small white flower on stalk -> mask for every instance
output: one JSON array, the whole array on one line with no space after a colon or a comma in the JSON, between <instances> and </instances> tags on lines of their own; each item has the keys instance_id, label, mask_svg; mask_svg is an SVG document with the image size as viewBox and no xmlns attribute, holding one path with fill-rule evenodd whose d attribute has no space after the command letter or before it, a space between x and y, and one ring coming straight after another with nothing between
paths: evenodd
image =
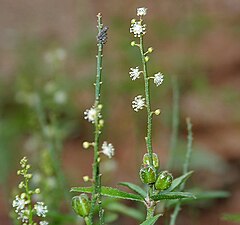
<instances>
[{"instance_id":1,"label":"small white flower on stalk","mask_svg":"<svg viewBox=\"0 0 240 225\"><path fill-rule=\"evenodd\" d=\"M91 107L91 108L86 110L84 113L85 117L83 118L85 119L92 123L95 123L95 119L97 118L97 115L100 119L101 117L101 115L95 107Z\"/></svg>"},{"instance_id":2,"label":"small white flower on stalk","mask_svg":"<svg viewBox=\"0 0 240 225\"><path fill-rule=\"evenodd\" d=\"M164 75L160 72L159 72L155 74L154 77L154 82L156 85L157 86L161 85L163 83L164 79Z\"/></svg>"},{"instance_id":3,"label":"small white flower on stalk","mask_svg":"<svg viewBox=\"0 0 240 225\"><path fill-rule=\"evenodd\" d=\"M135 67L137 68L130 68L130 73L129 71L130 77L132 80L136 80L136 79L140 78L140 73L141 75L142 71L139 71L139 67Z\"/></svg>"},{"instance_id":4,"label":"small white flower on stalk","mask_svg":"<svg viewBox=\"0 0 240 225\"><path fill-rule=\"evenodd\" d=\"M20 220L19 219L24 223L28 222L29 218L29 215L30 213L28 209L23 209L25 210L20 210L22 211L18 212L18 218L16 219Z\"/></svg>"},{"instance_id":5,"label":"small white flower on stalk","mask_svg":"<svg viewBox=\"0 0 240 225\"><path fill-rule=\"evenodd\" d=\"M137 16L145 16L147 13L147 8L143 7L139 7L141 8L137 8Z\"/></svg>"},{"instance_id":6,"label":"small white flower on stalk","mask_svg":"<svg viewBox=\"0 0 240 225\"><path fill-rule=\"evenodd\" d=\"M15 209L16 207L15 212L19 212L19 211L24 209L24 208L27 203L25 199L23 198L21 198L17 195L13 201L12 205Z\"/></svg>"},{"instance_id":7,"label":"small white flower on stalk","mask_svg":"<svg viewBox=\"0 0 240 225\"><path fill-rule=\"evenodd\" d=\"M132 106L133 110L137 112L142 109L143 109L143 108L145 105L145 97L144 99L141 95L137 95L139 96L136 96L132 102Z\"/></svg>"},{"instance_id":8,"label":"small white flower on stalk","mask_svg":"<svg viewBox=\"0 0 240 225\"><path fill-rule=\"evenodd\" d=\"M48 212L47 206L45 206L43 202L37 202L34 206L35 211L36 209L36 214L40 217L46 217L46 213Z\"/></svg>"},{"instance_id":9,"label":"small white flower on stalk","mask_svg":"<svg viewBox=\"0 0 240 225\"><path fill-rule=\"evenodd\" d=\"M46 225L50 224L46 221L40 221L40 223L38 224L42 225Z\"/></svg>"},{"instance_id":10,"label":"small white flower on stalk","mask_svg":"<svg viewBox=\"0 0 240 225\"><path fill-rule=\"evenodd\" d=\"M113 158L111 157L114 156L114 152L115 150L112 144L110 142L109 144L105 141L104 140L102 147L102 153L109 157L109 158Z\"/></svg>"},{"instance_id":11,"label":"small white flower on stalk","mask_svg":"<svg viewBox=\"0 0 240 225\"><path fill-rule=\"evenodd\" d=\"M131 23L130 33L133 33L135 37L140 37L140 36L145 34L146 32L146 25L141 23L141 21L135 21Z\"/></svg>"}]
</instances>

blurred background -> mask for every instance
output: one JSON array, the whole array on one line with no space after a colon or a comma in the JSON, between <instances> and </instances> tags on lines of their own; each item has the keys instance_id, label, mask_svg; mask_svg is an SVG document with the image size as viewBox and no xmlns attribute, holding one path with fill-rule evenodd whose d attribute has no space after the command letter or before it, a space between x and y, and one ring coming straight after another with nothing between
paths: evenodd
<instances>
[{"instance_id":1,"label":"blurred background","mask_svg":"<svg viewBox=\"0 0 240 225\"><path fill-rule=\"evenodd\" d=\"M104 159L102 164L103 182L107 185L116 186L119 181L139 182L138 172L145 149L146 115L144 111L135 114L131 107L131 101L137 94L143 94L143 84L140 79L134 82L129 77L129 68L139 66L139 51L129 45L134 38L129 32L130 20L136 16L136 7L143 6L148 7L147 22L146 47L154 47L149 64L149 73L153 74L161 70L165 75L164 85L157 88L152 85L152 108L161 108L161 116L154 118L154 132L153 137L154 151L159 155L162 169L166 168L171 146L173 99L173 76L178 80L179 92L179 137L175 150L173 174L180 175L187 138L185 118L190 117L193 123L194 145L191 167L195 172L188 185L204 190L223 190L231 193L230 197L211 201L204 201L191 207L185 207L178 221L178 225L224 225L235 224L222 219L223 213L240 213L240 95L240 0L158 0L119 1L43 0L0 0L0 207L0 220L2 225L17 224L12 222L11 205L19 180L15 174L21 157L26 155L33 166L32 170L36 176L33 184L41 187L46 195L58 199L64 198L55 177L65 176L67 182L60 187L67 190L64 196L68 198L68 191L72 186L83 185L82 176L87 175L91 176L92 152L82 149L82 142L86 140L92 141L92 126L83 119L83 112L93 104L96 54L96 13L102 12L104 25L109 26L109 37L104 49L103 90L104 115L105 125L103 139L115 144L116 155L112 160ZM62 174L57 174L53 169L51 157L60 158L60 165L55 165L63 168ZM121 214L115 224L140 224ZM50 209L59 204L54 200L49 200ZM55 152L49 151L52 145ZM51 224L63 224L58 221ZM64 205L59 210L65 211Z\"/></svg>"}]
</instances>

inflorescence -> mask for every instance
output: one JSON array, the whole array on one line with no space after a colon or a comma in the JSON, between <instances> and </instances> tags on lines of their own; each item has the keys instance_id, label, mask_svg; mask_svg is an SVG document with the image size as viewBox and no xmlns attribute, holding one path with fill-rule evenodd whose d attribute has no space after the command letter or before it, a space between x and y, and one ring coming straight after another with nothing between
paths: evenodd
<instances>
[{"instance_id":1,"label":"inflorescence","mask_svg":"<svg viewBox=\"0 0 240 225\"><path fill-rule=\"evenodd\" d=\"M29 166L28 161L25 156L20 162L21 168L17 173L18 175L22 175L23 179L18 186L20 190L24 190L18 195L17 194L14 200L13 199L12 205L16 212L18 216L17 219L21 221L23 225L37 225L38 223L33 221L35 216L36 216L40 218L45 218L48 212L47 206L42 202L34 202L33 199L33 195L36 195L40 193L40 189L38 187L34 190L30 190L29 183L33 176L30 172L29 174L30 164ZM47 221L44 220L39 222L39 225L48 225Z\"/></svg>"},{"instance_id":2,"label":"inflorescence","mask_svg":"<svg viewBox=\"0 0 240 225\"><path fill-rule=\"evenodd\" d=\"M134 37L139 37L141 40L146 33L146 26L143 22L143 18L147 13L147 8L143 7L139 7L141 8L137 8L137 16L139 16L139 20L133 19L131 21L130 33L133 33ZM132 102L132 106L133 110L137 112L142 109L146 106L145 102L145 98L142 97L142 95L137 95ZM130 78L134 81L140 78L142 73L144 75L144 71L139 69L139 65L134 68L130 68L130 73L129 71ZM163 73L159 72L151 76L147 77L147 79L153 79L154 84L158 87L159 86L163 83L164 79L164 77ZM149 57L148 54L153 52L153 48L149 47L146 52L143 52L144 58L145 63L149 61ZM132 41L130 46L136 46L140 48L141 51L141 44L134 41Z\"/></svg>"}]
</instances>

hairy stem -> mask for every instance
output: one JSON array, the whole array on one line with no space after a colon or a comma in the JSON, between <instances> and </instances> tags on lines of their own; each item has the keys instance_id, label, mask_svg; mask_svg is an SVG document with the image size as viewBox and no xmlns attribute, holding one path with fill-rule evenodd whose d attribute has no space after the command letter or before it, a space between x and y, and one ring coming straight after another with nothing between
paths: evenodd
<instances>
[{"instance_id":1,"label":"hairy stem","mask_svg":"<svg viewBox=\"0 0 240 225\"><path fill-rule=\"evenodd\" d=\"M141 55L141 59L143 67L144 82L145 90L146 105L147 111L147 132L146 141L147 151L149 155L150 166L153 166L153 158L152 139L152 117L153 115L151 110L150 93L150 85L147 72L147 64L145 60L144 50L143 37L144 36L140 36L140 42L139 46ZM154 216L155 207L147 207L147 219L148 219ZM148 191L148 194L152 194L154 191L154 186L151 186Z\"/></svg>"},{"instance_id":2,"label":"hairy stem","mask_svg":"<svg viewBox=\"0 0 240 225\"><path fill-rule=\"evenodd\" d=\"M99 146L99 142L101 131L99 124L99 117L97 116L95 120L94 143L94 152L93 173L93 191L92 196L91 209L89 217L89 224L92 225L93 223L93 214L97 203L98 205L99 213L100 225L104 224L103 215L103 211L101 203L101 180L100 167ZM97 47L98 45L97 64L97 70L95 88L95 106L97 109L100 103L100 98L102 78L102 72L103 44L98 42ZM102 24L102 18L101 14L97 15L98 28L98 32L99 34L102 29L103 25Z\"/></svg>"},{"instance_id":3,"label":"hairy stem","mask_svg":"<svg viewBox=\"0 0 240 225\"><path fill-rule=\"evenodd\" d=\"M29 182L28 178L25 178L25 182L24 180L25 186L25 192L27 195L27 199L30 203L28 207L29 213L28 219L29 221L29 225L32 225L33 223L33 212L31 202L31 195L29 193Z\"/></svg>"},{"instance_id":4,"label":"hairy stem","mask_svg":"<svg viewBox=\"0 0 240 225\"><path fill-rule=\"evenodd\" d=\"M147 150L149 154L150 161L150 165L153 166L153 159L152 140L152 114L150 100L150 85L147 73L147 64L145 60L144 51L143 38L144 37L140 36L140 45L139 45L143 67L144 82L145 88L145 93L147 112L147 135L146 140Z\"/></svg>"}]
</instances>

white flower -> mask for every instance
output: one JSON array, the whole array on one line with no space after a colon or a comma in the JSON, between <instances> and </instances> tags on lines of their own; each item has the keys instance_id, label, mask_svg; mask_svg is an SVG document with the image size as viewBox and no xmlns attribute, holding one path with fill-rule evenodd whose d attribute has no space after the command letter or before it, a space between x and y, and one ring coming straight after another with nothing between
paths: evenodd
<instances>
[{"instance_id":1,"label":"white flower","mask_svg":"<svg viewBox=\"0 0 240 225\"><path fill-rule=\"evenodd\" d=\"M18 212L18 216L19 215L17 219L23 220L21 221L24 223L28 222L30 211L27 209L23 209L25 210L20 210L22 211Z\"/></svg>"},{"instance_id":2,"label":"white flower","mask_svg":"<svg viewBox=\"0 0 240 225\"><path fill-rule=\"evenodd\" d=\"M87 120L90 122L95 123L95 119L97 118L97 115L100 119L101 117L101 115L95 107L91 107L91 108L86 110L84 113L85 117L83 118Z\"/></svg>"},{"instance_id":3,"label":"white flower","mask_svg":"<svg viewBox=\"0 0 240 225\"><path fill-rule=\"evenodd\" d=\"M109 157L109 158L113 158L112 157L114 154L115 149L114 148L112 144L110 142L109 144L105 141L104 140L102 147L102 153Z\"/></svg>"},{"instance_id":4,"label":"white flower","mask_svg":"<svg viewBox=\"0 0 240 225\"><path fill-rule=\"evenodd\" d=\"M21 209L22 211L27 203L25 200L26 199L20 198L19 198L18 194L15 198L15 199L12 204L13 207L17 209L14 210L17 212L19 212Z\"/></svg>"},{"instance_id":5,"label":"white flower","mask_svg":"<svg viewBox=\"0 0 240 225\"><path fill-rule=\"evenodd\" d=\"M139 7L141 8L137 8L137 16L145 16L147 13L147 8L143 7Z\"/></svg>"},{"instance_id":6,"label":"white flower","mask_svg":"<svg viewBox=\"0 0 240 225\"><path fill-rule=\"evenodd\" d=\"M46 217L46 213L48 212L47 206L45 206L43 202L37 202L34 206L35 211L36 209L36 214L40 217Z\"/></svg>"},{"instance_id":7,"label":"white flower","mask_svg":"<svg viewBox=\"0 0 240 225\"><path fill-rule=\"evenodd\" d=\"M42 225L46 225L50 224L46 221L40 221L40 223L38 224Z\"/></svg>"},{"instance_id":8,"label":"white flower","mask_svg":"<svg viewBox=\"0 0 240 225\"><path fill-rule=\"evenodd\" d=\"M154 77L154 82L156 85L157 86L161 85L164 79L164 75L160 72L159 72L155 74Z\"/></svg>"},{"instance_id":9,"label":"white flower","mask_svg":"<svg viewBox=\"0 0 240 225\"><path fill-rule=\"evenodd\" d=\"M139 67L135 67L137 68L130 68L130 73L129 71L130 77L132 80L137 80L135 79L140 78L140 73L141 75L142 71L139 71Z\"/></svg>"},{"instance_id":10,"label":"white flower","mask_svg":"<svg viewBox=\"0 0 240 225\"><path fill-rule=\"evenodd\" d=\"M137 21L131 24L130 33L133 33L135 37L140 37L140 36L145 34L146 33L145 29L146 31L146 26L145 24L141 24L141 21Z\"/></svg>"},{"instance_id":11,"label":"white flower","mask_svg":"<svg viewBox=\"0 0 240 225\"><path fill-rule=\"evenodd\" d=\"M142 109L143 109L143 108L145 105L145 97L144 99L141 95L137 95L139 96L136 96L132 102L132 108L135 109L133 110L137 112Z\"/></svg>"}]
</instances>

